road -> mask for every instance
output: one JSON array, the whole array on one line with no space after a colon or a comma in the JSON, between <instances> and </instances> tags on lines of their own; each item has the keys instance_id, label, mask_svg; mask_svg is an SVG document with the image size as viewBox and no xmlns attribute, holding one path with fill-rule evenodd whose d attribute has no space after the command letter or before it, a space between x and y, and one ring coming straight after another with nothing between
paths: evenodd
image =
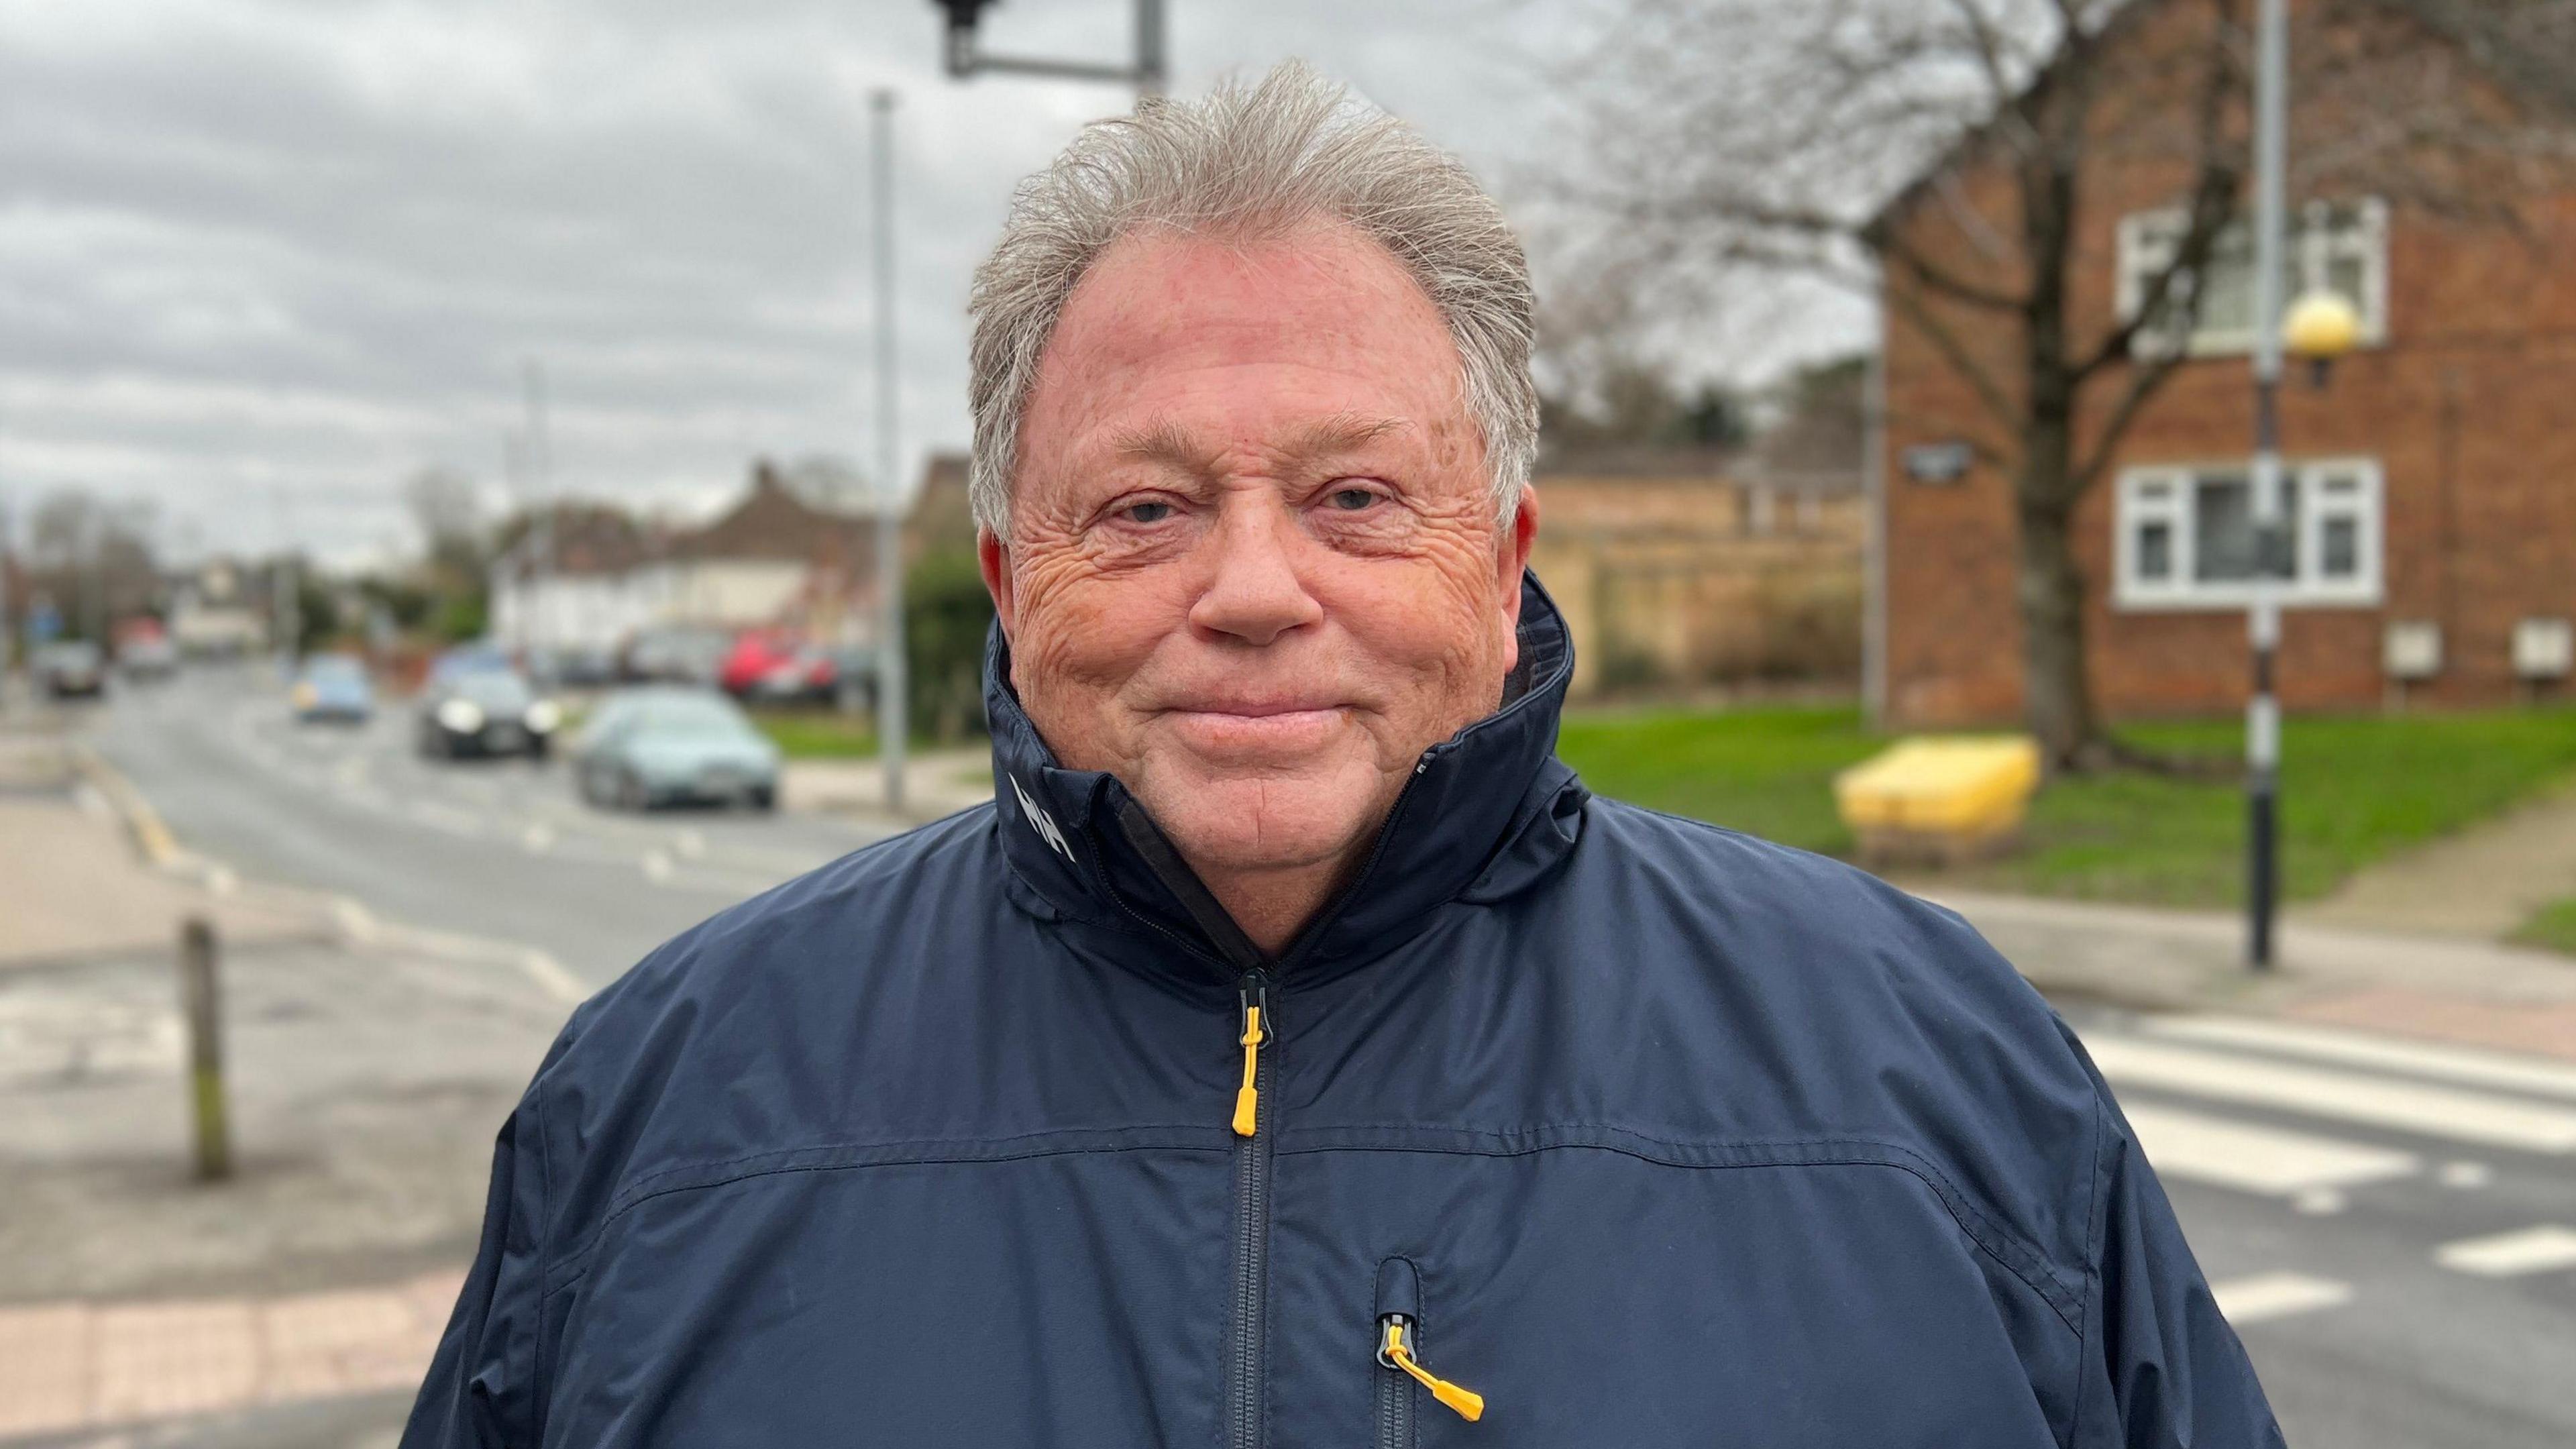
<instances>
[{"instance_id":1,"label":"road","mask_svg":"<svg viewBox=\"0 0 2576 1449\"><path fill-rule=\"evenodd\" d=\"M609 813L581 803L562 764L517 760L429 761L412 752L410 709L388 705L367 725L296 725L271 674L248 666L236 671L200 671L161 687L126 690L93 722L89 742L135 784L182 843L246 877L328 892L385 921L516 944L544 952L586 990L610 981L656 945L715 911L880 838L887 832L836 818L721 810L664 810L645 815Z\"/></svg>"},{"instance_id":2,"label":"road","mask_svg":"<svg viewBox=\"0 0 2576 1449\"><path fill-rule=\"evenodd\" d=\"M2143 1018L2071 1003L2066 1007L2146 1143L2217 1293L2256 1361L2292 1443L2352 1449L2555 1449L2576 1443L2576 1398L2565 1391L2576 1362L2576 1066L2223 1016ZM94 721L92 742L139 786L185 845L245 875L330 892L385 920L515 943L544 952L586 987L608 980L660 940L726 904L865 843L873 832L831 820L699 813L615 817L581 806L559 766L422 763L406 750L408 718L398 711L361 730L303 729L288 722L273 682L248 673L129 693Z\"/></svg>"}]
</instances>

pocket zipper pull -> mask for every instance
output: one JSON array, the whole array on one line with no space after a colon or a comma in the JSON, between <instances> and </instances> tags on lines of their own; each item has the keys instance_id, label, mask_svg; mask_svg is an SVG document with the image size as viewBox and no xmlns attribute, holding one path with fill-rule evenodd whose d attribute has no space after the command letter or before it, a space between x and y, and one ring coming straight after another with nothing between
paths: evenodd
<instances>
[{"instance_id":1,"label":"pocket zipper pull","mask_svg":"<svg viewBox=\"0 0 2576 1449\"><path fill-rule=\"evenodd\" d=\"M1257 1126L1257 1098L1256 1078L1259 1048L1265 1038L1262 1023L1262 1008L1247 997L1244 1012L1244 1029L1239 1041L1244 1049L1243 1073L1232 1120L1232 1129L1237 1136L1253 1137Z\"/></svg>"},{"instance_id":2,"label":"pocket zipper pull","mask_svg":"<svg viewBox=\"0 0 2576 1449\"><path fill-rule=\"evenodd\" d=\"M1401 1315L1391 1314L1385 1318L1385 1336L1379 1354L1380 1361L1409 1375L1427 1388L1438 1401L1471 1422L1480 1420L1484 1410L1484 1400L1481 1395L1429 1373L1415 1361L1405 1335L1406 1321Z\"/></svg>"}]
</instances>

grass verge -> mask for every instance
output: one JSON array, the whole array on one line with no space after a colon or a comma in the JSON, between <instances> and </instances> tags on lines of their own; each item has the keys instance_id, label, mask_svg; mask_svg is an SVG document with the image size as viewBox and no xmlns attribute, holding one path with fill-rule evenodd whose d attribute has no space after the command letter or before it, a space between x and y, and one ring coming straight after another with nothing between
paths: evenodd
<instances>
[{"instance_id":1,"label":"grass verge","mask_svg":"<svg viewBox=\"0 0 2576 1449\"><path fill-rule=\"evenodd\" d=\"M2576 897L2568 897L2545 906L2515 931L2511 939L2519 943L2576 956Z\"/></svg>"},{"instance_id":2,"label":"grass verge","mask_svg":"<svg viewBox=\"0 0 2576 1449\"><path fill-rule=\"evenodd\" d=\"M2321 896L2362 865L2475 822L2576 771L2576 711L2555 709L2390 716L2301 716L2283 726L2283 885L2291 900ZM1800 848L1845 855L1853 843L1833 812L1832 774L1885 746L1850 709L1799 707L1710 712L1595 713L1568 717L1559 750L1598 792L1736 828ZM2245 806L2236 783L2123 773L2058 781L2033 802L2025 851L2010 859L1962 869L1944 877L1963 885L2062 896L2173 905L2222 906L2242 901ZM2136 743L2173 754L2233 758L2241 747L2241 723L2226 719L2142 724L2123 730Z\"/></svg>"}]
</instances>

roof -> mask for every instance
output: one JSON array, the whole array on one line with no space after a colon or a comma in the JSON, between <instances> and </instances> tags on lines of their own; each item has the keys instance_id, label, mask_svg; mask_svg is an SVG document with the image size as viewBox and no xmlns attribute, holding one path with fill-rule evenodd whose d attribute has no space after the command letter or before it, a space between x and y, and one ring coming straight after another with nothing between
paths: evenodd
<instances>
[{"instance_id":1,"label":"roof","mask_svg":"<svg viewBox=\"0 0 2576 1449\"><path fill-rule=\"evenodd\" d=\"M2411 21L2458 48L2475 66L2521 98L2556 112L2560 118L2576 125L2576 0L2324 0L2331 14L2346 15L2365 8ZM1875 211L1862 230L1864 234L1884 227L1910 208L1936 178L1959 167L1985 141L1993 117L1961 134L1937 159ZM2132 0L2116 14L2095 42L2098 46L2166 0ZM2052 84L2057 72L2054 66L2043 68L2006 108L2025 108Z\"/></svg>"},{"instance_id":2,"label":"roof","mask_svg":"<svg viewBox=\"0 0 2576 1449\"><path fill-rule=\"evenodd\" d=\"M808 563L854 563L862 573L872 566L872 523L866 519L828 513L810 506L789 489L778 469L765 460L755 463L751 489L731 510L699 529L674 538L668 556L687 561L733 560Z\"/></svg>"}]
</instances>

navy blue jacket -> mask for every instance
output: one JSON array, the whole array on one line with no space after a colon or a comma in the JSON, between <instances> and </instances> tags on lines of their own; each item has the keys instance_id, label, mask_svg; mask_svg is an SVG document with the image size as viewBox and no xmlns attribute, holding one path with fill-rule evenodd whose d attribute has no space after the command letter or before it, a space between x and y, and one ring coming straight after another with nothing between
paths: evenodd
<instances>
[{"instance_id":1,"label":"navy blue jacket","mask_svg":"<svg viewBox=\"0 0 2576 1449\"><path fill-rule=\"evenodd\" d=\"M998 639L987 675L998 801L864 850L719 915L670 942L576 1012L499 1137L482 1246L402 1441L412 1449L476 1446L1550 1446L2253 1446L2279 1443L2263 1396L2103 1083L2045 1003L1961 920L1834 862L1591 796L1552 752L1571 656L1561 618L1532 584L1516 673L1500 711L1424 754L1356 882L1277 960L1251 948L1114 778L1058 766L1016 705ZM1390 1326L1418 1367L1484 1395L1480 1422L1452 1413L1383 1354ZM1250 1137L1235 1132L1248 1004L1264 1008Z\"/></svg>"}]
</instances>

